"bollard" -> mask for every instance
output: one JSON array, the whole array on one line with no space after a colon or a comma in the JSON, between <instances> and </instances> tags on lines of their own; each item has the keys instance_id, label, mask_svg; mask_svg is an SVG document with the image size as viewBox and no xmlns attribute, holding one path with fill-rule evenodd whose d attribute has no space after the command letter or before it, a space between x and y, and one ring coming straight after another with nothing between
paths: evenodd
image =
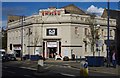
<instances>
[{"instance_id":1,"label":"bollard","mask_svg":"<svg viewBox=\"0 0 120 78\"><path fill-rule=\"evenodd\" d=\"M88 63L85 61L81 61L80 66L80 76L88 76L89 72L88 74Z\"/></svg>"},{"instance_id":2,"label":"bollard","mask_svg":"<svg viewBox=\"0 0 120 78\"><path fill-rule=\"evenodd\" d=\"M76 62L78 62L78 57L76 55Z\"/></svg>"},{"instance_id":3,"label":"bollard","mask_svg":"<svg viewBox=\"0 0 120 78\"><path fill-rule=\"evenodd\" d=\"M38 60L38 65L43 66L43 59L39 59L41 60Z\"/></svg>"},{"instance_id":4,"label":"bollard","mask_svg":"<svg viewBox=\"0 0 120 78\"><path fill-rule=\"evenodd\" d=\"M43 68L44 64L43 63L43 59L39 59L41 60L38 60L38 65L37 72L43 72L45 70Z\"/></svg>"}]
</instances>

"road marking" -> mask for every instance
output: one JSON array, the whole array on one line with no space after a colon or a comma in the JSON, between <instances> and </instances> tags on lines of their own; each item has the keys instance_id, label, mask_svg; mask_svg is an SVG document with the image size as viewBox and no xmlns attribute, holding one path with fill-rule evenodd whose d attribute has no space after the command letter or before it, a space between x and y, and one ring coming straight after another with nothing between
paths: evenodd
<instances>
[{"instance_id":1,"label":"road marking","mask_svg":"<svg viewBox=\"0 0 120 78\"><path fill-rule=\"evenodd\" d=\"M66 76L70 76L75 77L75 75L68 74L64 73L59 73Z\"/></svg>"},{"instance_id":2,"label":"road marking","mask_svg":"<svg viewBox=\"0 0 120 78\"><path fill-rule=\"evenodd\" d=\"M43 69L47 69L53 66L54 65L51 65L45 68Z\"/></svg>"},{"instance_id":3,"label":"road marking","mask_svg":"<svg viewBox=\"0 0 120 78\"><path fill-rule=\"evenodd\" d=\"M6 72L14 74L15 72L10 71L6 70L2 70L2 71L6 71Z\"/></svg>"},{"instance_id":4,"label":"road marking","mask_svg":"<svg viewBox=\"0 0 120 78\"><path fill-rule=\"evenodd\" d=\"M2 67L5 68L9 68L7 67Z\"/></svg>"},{"instance_id":5,"label":"road marking","mask_svg":"<svg viewBox=\"0 0 120 78\"><path fill-rule=\"evenodd\" d=\"M36 70L38 69L26 67L20 67L20 68L32 70Z\"/></svg>"},{"instance_id":6,"label":"road marking","mask_svg":"<svg viewBox=\"0 0 120 78\"><path fill-rule=\"evenodd\" d=\"M30 77L35 78L29 75L23 75L26 77Z\"/></svg>"},{"instance_id":7,"label":"road marking","mask_svg":"<svg viewBox=\"0 0 120 78\"><path fill-rule=\"evenodd\" d=\"M63 64L63 66L68 66L70 64Z\"/></svg>"}]
</instances>

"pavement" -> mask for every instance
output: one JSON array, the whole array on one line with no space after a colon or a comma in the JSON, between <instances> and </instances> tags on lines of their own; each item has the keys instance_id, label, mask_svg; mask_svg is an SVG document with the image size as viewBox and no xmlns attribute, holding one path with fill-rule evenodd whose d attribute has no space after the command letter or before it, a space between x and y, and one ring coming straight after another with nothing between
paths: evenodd
<instances>
[{"instance_id":1,"label":"pavement","mask_svg":"<svg viewBox=\"0 0 120 78\"><path fill-rule=\"evenodd\" d=\"M46 65L49 64L55 64L64 66L68 66L76 69L80 69L80 62L73 61L69 61L55 60L45 60L44 63L44 68L46 68ZM94 72L100 72L108 74L119 75L119 73L118 73L120 70L119 71L120 68L117 64L116 68L103 66L101 67L88 67L88 70ZM38 65L38 61L34 61L26 60L24 61L16 61L18 65L22 67L22 66L27 67L30 69L31 68L33 70L37 70Z\"/></svg>"}]
</instances>

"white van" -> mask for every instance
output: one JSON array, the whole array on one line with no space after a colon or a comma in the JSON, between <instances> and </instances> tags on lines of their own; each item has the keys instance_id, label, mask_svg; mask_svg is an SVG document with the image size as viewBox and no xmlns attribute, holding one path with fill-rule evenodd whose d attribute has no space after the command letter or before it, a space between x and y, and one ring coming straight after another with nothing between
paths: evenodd
<instances>
[{"instance_id":1,"label":"white van","mask_svg":"<svg viewBox=\"0 0 120 78\"><path fill-rule=\"evenodd\" d=\"M0 49L0 52L1 56L5 55L6 53L4 49Z\"/></svg>"},{"instance_id":2,"label":"white van","mask_svg":"<svg viewBox=\"0 0 120 78\"><path fill-rule=\"evenodd\" d=\"M3 55L4 57L6 53L4 49L0 49L0 59L2 59Z\"/></svg>"}]
</instances>

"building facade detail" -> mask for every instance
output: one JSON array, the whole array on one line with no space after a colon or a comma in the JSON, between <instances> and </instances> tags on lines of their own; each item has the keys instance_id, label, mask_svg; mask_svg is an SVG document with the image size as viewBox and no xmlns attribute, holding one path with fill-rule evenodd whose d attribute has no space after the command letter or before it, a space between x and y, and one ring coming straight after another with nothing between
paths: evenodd
<instances>
[{"instance_id":1,"label":"building facade detail","mask_svg":"<svg viewBox=\"0 0 120 78\"><path fill-rule=\"evenodd\" d=\"M22 56L27 55L25 54L32 55L39 54L46 58L53 58L55 57L54 54L58 54L63 57L66 56L70 57L70 59L73 52L78 57L92 56L91 47L90 37L91 39L90 21L91 19L89 15L70 14L66 14L64 8L59 9L53 8L47 8L49 9L44 9L39 11L39 15L34 15L27 17L25 17L25 19L23 22L23 33L21 36L21 25L20 27L21 22L18 20L11 22L8 23L7 32L8 33L7 38L7 50L8 52L13 51L17 53L18 53L18 57L20 57L21 48L23 49L23 53ZM98 33L97 33L99 36L99 41L98 43L97 41L95 46L99 45L100 52L100 56L105 56L106 58L106 47L105 40L107 40L107 18L95 17L94 27L95 29ZM115 19L110 19L110 39L113 40L114 40L115 35L116 21ZM98 54L95 47L95 55L98 56ZM10 49L10 44L13 44L12 49ZM21 38L23 38L23 42L22 42L21 42ZM22 47L21 43L24 45ZM99 27L96 26L99 25Z\"/></svg>"}]
</instances>

